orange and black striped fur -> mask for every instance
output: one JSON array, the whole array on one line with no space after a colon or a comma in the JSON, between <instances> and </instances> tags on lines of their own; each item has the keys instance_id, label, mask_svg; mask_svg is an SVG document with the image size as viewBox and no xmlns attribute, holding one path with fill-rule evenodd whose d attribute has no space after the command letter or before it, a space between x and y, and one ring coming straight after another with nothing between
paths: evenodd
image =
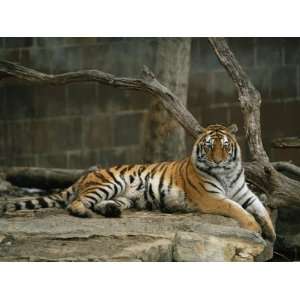
<instances>
[{"instance_id":1,"label":"orange and black striped fur","mask_svg":"<svg viewBox=\"0 0 300 300\"><path fill-rule=\"evenodd\" d=\"M191 156L185 159L171 162L154 163L147 165L125 165L117 166L107 169L97 169L80 178L75 184L59 194L22 201L4 207L3 212L7 211L27 209L36 209L50 207L65 207L73 215L81 217L92 217L92 211L108 217L120 217L122 210L134 207L138 209L159 209L165 212L198 210L205 213L216 214L231 217L237 220L243 228L257 232L263 232L266 237L273 241L275 237L274 229L267 211L256 195L249 189L245 181L244 170L242 165L240 148L233 134L231 127L227 128L220 125L210 125L199 136L194 145Z\"/></svg>"}]
</instances>

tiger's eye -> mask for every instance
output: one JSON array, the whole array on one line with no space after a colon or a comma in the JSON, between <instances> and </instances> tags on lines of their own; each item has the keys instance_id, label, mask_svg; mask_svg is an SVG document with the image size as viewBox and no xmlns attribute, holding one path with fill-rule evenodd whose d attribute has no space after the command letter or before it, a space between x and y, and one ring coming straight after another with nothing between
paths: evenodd
<instances>
[{"instance_id":1,"label":"tiger's eye","mask_svg":"<svg viewBox=\"0 0 300 300\"><path fill-rule=\"evenodd\" d=\"M212 143L211 142L207 142L206 141L205 146L207 149L211 149L212 147Z\"/></svg>"},{"instance_id":2,"label":"tiger's eye","mask_svg":"<svg viewBox=\"0 0 300 300\"><path fill-rule=\"evenodd\" d=\"M229 142L228 141L224 141L223 146L226 148L230 147L229 146Z\"/></svg>"}]
</instances>

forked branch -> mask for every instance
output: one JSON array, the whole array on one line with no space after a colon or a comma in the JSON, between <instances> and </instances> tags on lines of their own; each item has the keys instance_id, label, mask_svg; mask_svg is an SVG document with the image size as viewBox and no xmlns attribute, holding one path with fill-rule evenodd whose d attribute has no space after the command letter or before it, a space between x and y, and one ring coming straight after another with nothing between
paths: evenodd
<instances>
[{"instance_id":1,"label":"forked branch","mask_svg":"<svg viewBox=\"0 0 300 300\"><path fill-rule=\"evenodd\" d=\"M195 139L202 130L202 128L192 114L187 110L182 102L166 87L157 80L152 72L145 66L143 70L142 79L129 78L123 77L117 77L111 74L103 72L99 70L83 70L54 75L42 73L26 67L7 61L0 61L0 80L3 79L12 78L30 82L42 84L63 85L78 82L97 82L101 84L108 85L129 90L135 90L147 93L159 98L165 108Z\"/></svg>"},{"instance_id":2,"label":"forked branch","mask_svg":"<svg viewBox=\"0 0 300 300\"><path fill-rule=\"evenodd\" d=\"M275 169L280 172L285 172L296 177L300 179L300 167L297 166L291 163L291 162L280 161L278 162L273 162L272 164Z\"/></svg>"},{"instance_id":3,"label":"forked branch","mask_svg":"<svg viewBox=\"0 0 300 300\"><path fill-rule=\"evenodd\" d=\"M225 68L232 79L236 87L244 118L244 125L247 137L250 153L254 162L249 164L245 164L245 169L248 182L249 181L268 195L269 205L275 208L283 206L300 206L300 182L287 177L277 171L270 162L267 154L263 146L261 135L260 108L261 100L261 96L252 83L250 79L244 71L232 52L224 38L209 38L209 41L216 55L221 63Z\"/></svg>"},{"instance_id":4,"label":"forked branch","mask_svg":"<svg viewBox=\"0 0 300 300\"><path fill-rule=\"evenodd\" d=\"M257 89L253 85L251 81L233 54L224 38L209 38L209 41L214 51L222 65L223 65L232 79L236 87L244 118L244 126L248 141L249 149L253 160L268 162L269 160L268 156L263 146L262 139L261 140L260 112L261 96Z\"/></svg>"}]
</instances>

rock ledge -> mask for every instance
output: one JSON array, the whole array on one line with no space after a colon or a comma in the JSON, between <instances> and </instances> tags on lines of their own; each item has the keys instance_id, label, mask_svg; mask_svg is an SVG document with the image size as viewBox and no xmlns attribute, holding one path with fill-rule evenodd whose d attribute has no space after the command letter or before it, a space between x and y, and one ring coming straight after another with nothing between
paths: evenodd
<instances>
[{"instance_id":1,"label":"rock ledge","mask_svg":"<svg viewBox=\"0 0 300 300\"><path fill-rule=\"evenodd\" d=\"M19 212L7 218L0 218L0 261L245 261L266 260L270 258L263 255L266 243L259 235L240 228L234 220L220 216L188 214L166 214L155 212L126 212L120 219L108 219L100 216L90 219L81 219L70 216L63 210L48 209L43 211L31 212Z\"/></svg>"}]
</instances>

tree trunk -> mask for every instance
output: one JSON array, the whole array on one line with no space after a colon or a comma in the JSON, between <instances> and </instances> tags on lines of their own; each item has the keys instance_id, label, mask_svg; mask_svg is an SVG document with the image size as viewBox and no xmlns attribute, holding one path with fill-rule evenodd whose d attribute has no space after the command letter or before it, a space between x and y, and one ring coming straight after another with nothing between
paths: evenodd
<instances>
[{"instance_id":1,"label":"tree trunk","mask_svg":"<svg viewBox=\"0 0 300 300\"><path fill-rule=\"evenodd\" d=\"M183 158L186 154L185 135L184 130L163 106L159 98L153 98L150 108L147 129L145 147L145 161L150 162L165 161ZM159 38L157 47L156 60L157 64L153 70L160 82L171 90L182 102L186 106L187 100L188 80L190 65L190 60L191 38Z\"/></svg>"}]
</instances>

